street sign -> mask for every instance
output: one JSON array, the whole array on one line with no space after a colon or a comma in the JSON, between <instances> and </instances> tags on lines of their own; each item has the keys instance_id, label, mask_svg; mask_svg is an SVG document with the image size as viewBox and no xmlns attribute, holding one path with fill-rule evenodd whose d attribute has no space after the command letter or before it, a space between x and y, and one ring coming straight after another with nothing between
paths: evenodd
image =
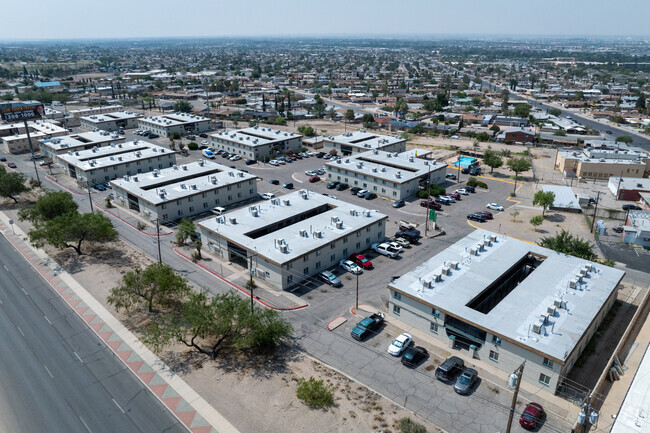
<instances>
[{"instance_id":1,"label":"street sign","mask_svg":"<svg viewBox=\"0 0 650 433\"><path fill-rule=\"evenodd\" d=\"M45 114L44 105L36 101L32 101L25 103L14 103L0 104L0 116L4 121L11 122L25 121L29 120L42 118Z\"/></svg>"},{"instance_id":2,"label":"street sign","mask_svg":"<svg viewBox=\"0 0 650 433\"><path fill-rule=\"evenodd\" d=\"M10 225L13 225L14 223L13 219L10 219L9 222Z\"/></svg>"},{"instance_id":3,"label":"street sign","mask_svg":"<svg viewBox=\"0 0 650 433\"><path fill-rule=\"evenodd\" d=\"M436 222L437 220L437 215L434 209L431 209L429 212L429 220Z\"/></svg>"}]
</instances>

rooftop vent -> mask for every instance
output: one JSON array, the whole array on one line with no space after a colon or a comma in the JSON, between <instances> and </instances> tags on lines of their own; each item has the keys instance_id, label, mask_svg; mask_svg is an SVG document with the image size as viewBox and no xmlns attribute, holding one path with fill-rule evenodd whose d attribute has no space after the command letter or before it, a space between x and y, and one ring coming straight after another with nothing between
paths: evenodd
<instances>
[{"instance_id":1,"label":"rooftop vent","mask_svg":"<svg viewBox=\"0 0 650 433\"><path fill-rule=\"evenodd\" d=\"M342 229L343 227L343 221L340 220L336 222L336 228L338 229Z\"/></svg>"},{"instance_id":2,"label":"rooftop vent","mask_svg":"<svg viewBox=\"0 0 650 433\"><path fill-rule=\"evenodd\" d=\"M290 206L290 204L291 204L289 199L285 199L284 198L283 203L286 206Z\"/></svg>"},{"instance_id":3,"label":"rooftop vent","mask_svg":"<svg viewBox=\"0 0 650 433\"><path fill-rule=\"evenodd\" d=\"M230 217L229 220L230 223L234 225L235 224L237 224L237 221L235 217Z\"/></svg>"}]
</instances>

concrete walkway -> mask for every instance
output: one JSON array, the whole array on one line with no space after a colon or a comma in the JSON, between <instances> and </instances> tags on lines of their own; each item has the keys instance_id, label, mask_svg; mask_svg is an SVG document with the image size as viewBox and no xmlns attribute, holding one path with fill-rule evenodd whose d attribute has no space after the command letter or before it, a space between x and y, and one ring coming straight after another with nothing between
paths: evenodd
<instances>
[{"instance_id":1,"label":"concrete walkway","mask_svg":"<svg viewBox=\"0 0 650 433\"><path fill-rule=\"evenodd\" d=\"M126 365L134 374L192 433L238 433L237 429L232 425L188 385L184 380L174 373L154 354L146 347L83 287L42 250L33 247L26 241L27 237L18 226L9 224L9 218L0 211L0 231L48 283Z\"/></svg>"}]
</instances>

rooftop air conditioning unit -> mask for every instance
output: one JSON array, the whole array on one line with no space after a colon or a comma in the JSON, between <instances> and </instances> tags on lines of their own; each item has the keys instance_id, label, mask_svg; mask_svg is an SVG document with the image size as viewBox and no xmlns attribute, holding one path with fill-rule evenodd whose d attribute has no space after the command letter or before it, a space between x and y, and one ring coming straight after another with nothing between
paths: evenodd
<instances>
[{"instance_id":1,"label":"rooftop air conditioning unit","mask_svg":"<svg viewBox=\"0 0 650 433\"><path fill-rule=\"evenodd\" d=\"M398 180L399 179L403 176L401 176L401 171L397 171L395 174L395 176Z\"/></svg>"},{"instance_id":2,"label":"rooftop air conditioning unit","mask_svg":"<svg viewBox=\"0 0 650 433\"><path fill-rule=\"evenodd\" d=\"M534 323L532 327L532 330L534 333L541 334L543 326L544 325L538 322L539 323Z\"/></svg>"},{"instance_id":3,"label":"rooftop air conditioning unit","mask_svg":"<svg viewBox=\"0 0 650 433\"><path fill-rule=\"evenodd\" d=\"M251 211L251 215L254 217L258 217L259 214L257 209L256 208L252 210Z\"/></svg>"},{"instance_id":4,"label":"rooftop air conditioning unit","mask_svg":"<svg viewBox=\"0 0 650 433\"><path fill-rule=\"evenodd\" d=\"M279 248L281 253L287 253L288 251L288 245L284 244L281 244Z\"/></svg>"},{"instance_id":5,"label":"rooftop air conditioning unit","mask_svg":"<svg viewBox=\"0 0 650 433\"><path fill-rule=\"evenodd\" d=\"M182 167L184 171L187 171L188 169L187 165L183 165Z\"/></svg>"},{"instance_id":6,"label":"rooftop air conditioning unit","mask_svg":"<svg viewBox=\"0 0 650 433\"><path fill-rule=\"evenodd\" d=\"M442 281L442 274L438 272L434 273L432 277L433 277L433 282L435 282L437 283Z\"/></svg>"},{"instance_id":7,"label":"rooftop air conditioning unit","mask_svg":"<svg viewBox=\"0 0 650 433\"><path fill-rule=\"evenodd\" d=\"M299 233L301 237L308 237L307 232L308 231L304 229L300 229L302 230L299 230Z\"/></svg>"},{"instance_id":8,"label":"rooftop air conditioning unit","mask_svg":"<svg viewBox=\"0 0 650 433\"><path fill-rule=\"evenodd\" d=\"M422 287L425 288L430 288L431 286L431 280L427 279L423 280L422 281Z\"/></svg>"},{"instance_id":9,"label":"rooftop air conditioning unit","mask_svg":"<svg viewBox=\"0 0 650 433\"><path fill-rule=\"evenodd\" d=\"M230 219L229 217L229 222L232 224L237 224L237 221L235 217L231 217Z\"/></svg>"},{"instance_id":10,"label":"rooftop air conditioning unit","mask_svg":"<svg viewBox=\"0 0 650 433\"><path fill-rule=\"evenodd\" d=\"M376 173L378 171L376 167L373 167L372 170L372 172Z\"/></svg>"},{"instance_id":11,"label":"rooftop air conditioning unit","mask_svg":"<svg viewBox=\"0 0 650 433\"><path fill-rule=\"evenodd\" d=\"M478 255L478 251L476 247L470 249L470 254L474 256Z\"/></svg>"},{"instance_id":12,"label":"rooftop air conditioning unit","mask_svg":"<svg viewBox=\"0 0 650 433\"><path fill-rule=\"evenodd\" d=\"M444 275L449 275L450 268L446 266L443 266L441 269L441 273Z\"/></svg>"},{"instance_id":13,"label":"rooftop air conditioning unit","mask_svg":"<svg viewBox=\"0 0 650 433\"><path fill-rule=\"evenodd\" d=\"M549 318L548 314L541 314L540 317L539 321L542 325L546 325L548 323L549 319Z\"/></svg>"},{"instance_id":14,"label":"rooftop air conditioning unit","mask_svg":"<svg viewBox=\"0 0 650 433\"><path fill-rule=\"evenodd\" d=\"M138 176L134 176L133 179L133 181L138 182L139 180Z\"/></svg>"},{"instance_id":15,"label":"rooftop air conditioning unit","mask_svg":"<svg viewBox=\"0 0 650 433\"><path fill-rule=\"evenodd\" d=\"M284 205L286 206L290 206L290 200L288 199L284 199L283 202Z\"/></svg>"},{"instance_id":16,"label":"rooftop air conditioning unit","mask_svg":"<svg viewBox=\"0 0 650 433\"><path fill-rule=\"evenodd\" d=\"M562 308L563 301L559 298L555 298L554 302L554 306L557 308Z\"/></svg>"},{"instance_id":17,"label":"rooftop air conditioning unit","mask_svg":"<svg viewBox=\"0 0 650 433\"><path fill-rule=\"evenodd\" d=\"M198 188L196 184L192 184L191 187L192 190L197 190Z\"/></svg>"},{"instance_id":18,"label":"rooftop air conditioning unit","mask_svg":"<svg viewBox=\"0 0 650 433\"><path fill-rule=\"evenodd\" d=\"M486 247L487 247L491 246L492 241L489 239L484 239L483 242L483 246Z\"/></svg>"},{"instance_id":19,"label":"rooftop air conditioning unit","mask_svg":"<svg viewBox=\"0 0 650 433\"><path fill-rule=\"evenodd\" d=\"M496 242L497 238L497 236L493 234L489 235L489 237L492 242Z\"/></svg>"},{"instance_id":20,"label":"rooftop air conditioning unit","mask_svg":"<svg viewBox=\"0 0 650 433\"><path fill-rule=\"evenodd\" d=\"M337 221L336 224L336 228L338 229L342 229L343 227L343 222L341 221Z\"/></svg>"},{"instance_id":21,"label":"rooftop air conditioning unit","mask_svg":"<svg viewBox=\"0 0 650 433\"><path fill-rule=\"evenodd\" d=\"M217 180L216 176L212 176L210 180L211 180L211 183L215 185L217 184Z\"/></svg>"},{"instance_id":22,"label":"rooftop air conditioning unit","mask_svg":"<svg viewBox=\"0 0 650 433\"><path fill-rule=\"evenodd\" d=\"M485 251L484 250L484 245L480 243L476 245L476 247L479 252Z\"/></svg>"},{"instance_id":23,"label":"rooftop air conditioning unit","mask_svg":"<svg viewBox=\"0 0 650 433\"><path fill-rule=\"evenodd\" d=\"M554 305L547 307L547 314L551 317L555 317L556 311L556 306Z\"/></svg>"},{"instance_id":24,"label":"rooftop air conditioning unit","mask_svg":"<svg viewBox=\"0 0 650 433\"><path fill-rule=\"evenodd\" d=\"M323 232L321 231L315 231L314 234L315 237L318 238L322 238L323 236Z\"/></svg>"},{"instance_id":25,"label":"rooftop air conditioning unit","mask_svg":"<svg viewBox=\"0 0 650 433\"><path fill-rule=\"evenodd\" d=\"M354 209L350 209L349 212L349 213L351 216L355 216L356 212Z\"/></svg>"},{"instance_id":26,"label":"rooftop air conditioning unit","mask_svg":"<svg viewBox=\"0 0 650 433\"><path fill-rule=\"evenodd\" d=\"M280 203L280 199L273 199L272 198L271 203L275 205L279 205Z\"/></svg>"}]
</instances>

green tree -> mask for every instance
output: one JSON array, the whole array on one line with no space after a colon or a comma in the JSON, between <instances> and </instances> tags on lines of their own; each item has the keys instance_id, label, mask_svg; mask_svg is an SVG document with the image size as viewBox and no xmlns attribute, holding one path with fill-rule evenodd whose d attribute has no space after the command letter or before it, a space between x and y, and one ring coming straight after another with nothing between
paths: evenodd
<instances>
[{"instance_id":1,"label":"green tree","mask_svg":"<svg viewBox=\"0 0 650 433\"><path fill-rule=\"evenodd\" d=\"M529 115L532 108L532 106L528 104L520 104L514 107L514 115L518 117L524 118L528 118Z\"/></svg>"},{"instance_id":2,"label":"green tree","mask_svg":"<svg viewBox=\"0 0 650 433\"><path fill-rule=\"evenodd\" d=\"M397 116L403 119L408 111L408 105L405 100L400 98L401 99L398 99L394 107L394 111Z\"/></svg>"},{"instance_id":3,"label":"green tree","mask_svg":"<svg viewBox=\"0 0 650 433\"><path fill-rule=\"evenodd\" d=\"M57 191L48 191L38 198L35 204L22 208L19 212L18 216L20 220L25 220L30 221L33 225L37 226L57 217L70 213L78 213L78 206L73 197L69 192Z\"/></svg>"},{"instance_id":4,"label":"green tree","mask_svg":"<svg viewBox=\"0 0 650 433\"><path fill-rule=\"evenodd\" d=\"M542 224L544 220L544 216L542 215L538 215L533 217L530 219L530 224L534 226L535 231L537 231L537 227L541 225Z\"/></svg>"},{"instance_id":5,"label":"green tree","mask_svg":"<svg viewBox=\"0 0 650 433\"><path fill-rule=\"evenodd\" d=\"M322 118L325 112L326 107L325 103L320 95L316 94L314 97L315 105L314 103L313 109L314 115L319 118Z\"/></svg>"},{"instance_id":6,"label":"green tree","mask_svg":"<svg viewBox=\"0 0 650 433\"><path fill-rule=\"evenodd\" d=\"M374 123L374 119L373 115L369 113L365 113L362 118L362 123L363 121L364 126L370 126Z\"/></svg>"},{"instance_id":7,"label":"green tree","mask_svg":"<svg viewBox=\"0 0 650 433\"><path fill-rule=\"evenodd\" d=\"M316 135L314 128L308 125L303 125L299 127L298 128L298 132L304 136L308 137L312 137Z\"/></svg>"},{"instance_id":8,"label":"green tree","mask_svg":"<svg viewBox=\"0 0 650 433\"><path fill-rule=\"evenodd\" d=\"M546 192L541 189L534 194L533 203L534 206L542 206L542 217L544 217L546 208L554 204L555 196L554 192L550 191Z\"/></svg>"},{"instance_id":9,"label":"green tree","mask_svg":"<svg viewBox=\"0 0 650 433\"><path fill-rule=\"evenodd\" d=\"M28 233L30 240L35 246L40 247L48 244L60 249L71 248L80 256L82 253L82 242L93 243L110 241L116 238L117 234L110 220L105 216L98 212L80 214L78 213L69 213L62 215L56 217L35 228Z\"/></svg>"},{"instance_id":10,"label":"green tree","mask_svg":"<svg viewBox=\"0 0 650 433\"><path fill-rule=\"evenodd\" d=\"M637 100L635 104L636 109L642 114L646 112L646 99L644 94L640 93Z\"/></svg>"},{"instance_id":11,"label":"green tree","mask_svg":"<svg viewBox=\"0 0 650 433\"><path fill-rule=\"evenodd\" d=\"M4 166L0 166L0 197L8 198L12 199L16 204L18 201L16 196L29 190L25 177L22 173L14 171L10 172L7 172Z\"/></svg>"},{"instance_id":12,"label":"green tree","mask_svg":"<svg viewBox=\"0 0 650 433\"><path fill-rule=\"evenodd\" d=\"M334 400L333 393L334 389L332 385L328 385L323 382L323 380L318 380L311 376L309 379L299 378L297 383L296 396L311 408L326 408L334 405Z\"/></svg>"},{"instance_id":13,"label":"green tree","mask_svg":"<svg viewBox=\"0 0 650 433\"><path fill-rule=\"evenodd\" d=\"M629 136L620 136L616 138L615 142L620 142L622 143L629 144L633 143L633 138Z\"/></svg>"},{"instance_id":14,"label":"green tree","mask_svg":"<svg viewBox=\"0 0 650 433\"><path fill-rule=\"evenodd\" d=\"M285 118L281 116L279 116L274 119L274 124L277 125L285 125L286 123Z\"/></svg>"},{"instance_id":15,"label":"green tree","mask_svg":"<svg viewBox=\"0 0 650 433\"><path fill-rule=\"evenodd\" d=\"M176 237L176 241L177 245L184 245L188 239L190 239L196 236L196 227L194 223L190 220L183 218L179 221L177 229Z\"/></svg>"},{"instance_id":16,"label":"green tree","mask_svg":"<svg viewBox=\"0 0 650 433\"><path fill-rule=\"evenodd\" d=\"M587 241L579 237L575 237L564 229L560 233L556 233L555 236L542 238L538 243L540 246L551 249L555 251L588 260L596 260L598 257L594 250L594 246Z\"/></svg>"},{"instance_id":17,"label":"green tree","mask_svg":"<svg viewBox=\"0 0 650 433\"><path fill-rule=\"evenodd\" d=\"M489 128L489 129L495 133L496 134L498 134L500 131L500 127L498 125L494 124Z\"/></svg>"},{"instance_id":18,"label":"green tree","mask_svg":"<svg viewBox=\"0 0 650 433\"><path fill-rule=\"evenodd\" d=\"M516 188L517 184L518 176L519 173L527 171L531 169L531 164L529 160L524 158L512 158L507 161L506 165L509 169L515 172L515 181L514 185L513 194L516 192Z\"/></svg>"},{"instance_id":19,"label":"green tree","mask_svg":"<svg viewBox=\"0 0 650 433\"><path fill-rule=\"evenodd\" d=\"M483 131L477 134L476 135L476 139L480 141L481 142L485 142L489 141L491 137L490 136L488 133Z\"/></svg>"},{"instance_id":20,"label":"green tree","mask_svg":"<svg viewBox=\"0 0 650 433\"><path fill-rule=\"evenodd\" d=\"M548 110L548 113L553 116L557 117L561 116L562 112L560 109L554 108L552 108Z\"/></svg>"},{"instance_id":21,"label":"green tree","mask_svg":"<svg viewBox=\"0 0 650 433\"><path fill-rule=\"evenodd\" d=\"M351 109L347 109L344 116L345 119L348 123L354 120L355 116L355 114L353 110Z\"/></svg>"},{"instance_id":22,"label":"green tree","mask_svg":"<svg viewBox=\"0 0 650 433\"><path fill-rule=\"evenodd\" d=\"M501 93L502 104L501 108L503 114L507 114L509 110L509 93L508 89L503 89Z\"/></svg>"},{"instance_id":23,"label":"green tree","mask_svg":"<svg viewBox=\"0 0 650 433\"><path fill-rule=\"evenodd\" d=\"M187 101L179 100L174 103L174 111L179 112L185 113L189 113L192 112L192 105Z\"/></svg>"},{"instance_id":24,"label":"green tree","mask_svg":"<svg viewBox=\"0 0 650 433\"><path fill-rule=\"evenodd\" d=\"M483 155L483 163L491 168L490 173L492 174L495 168L501 167L504 163L502 158L498 153L492 150L486 150Z\"/></svg>"},{"instance_id":25,"label":"green tree","mask_svg":"<svg viewBox=\"0 0 650 433\"><path fill-rule=\"evenodd\" d=\"M178 301L185 299L191 293L191 288L183 277L175 273L171 267L165 264L155 263L143 270L139 269L127 272L123 277L119 286L112 289L107 299L108 303L114 306L118 311L122 310L131 311L145 306L149 312L154 312L154 307L167 307Z\"/></svg>"}]
</instances>

